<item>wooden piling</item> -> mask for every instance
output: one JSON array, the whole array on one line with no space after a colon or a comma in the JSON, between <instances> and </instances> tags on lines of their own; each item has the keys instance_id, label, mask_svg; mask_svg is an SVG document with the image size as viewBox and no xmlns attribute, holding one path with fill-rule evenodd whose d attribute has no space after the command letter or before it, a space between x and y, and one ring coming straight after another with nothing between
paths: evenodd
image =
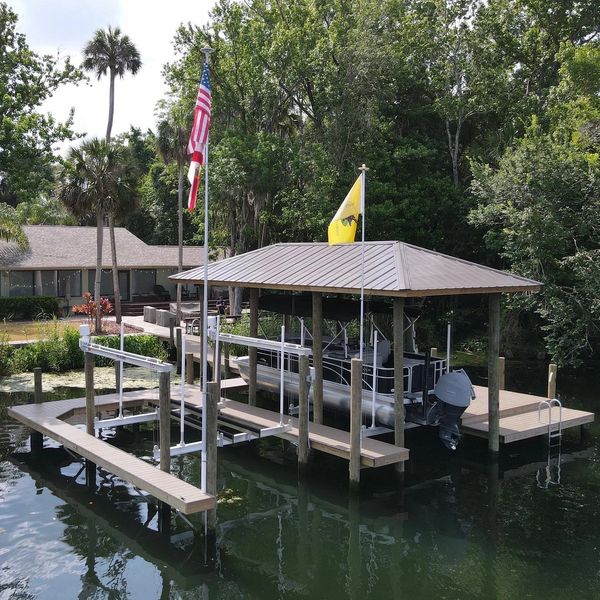
<instances>
[{"instance_id":1,"label":"wooden piling","mask_svg":"<svg viewBox=\"0 0 600 600\"><path fill-rule=\"evenodd\" d=\"M405 302L404 298L394 298L393 305L393 342L394 364L394 435L395 445L399 447L404 447L404 432L405 422L404 399L404 307ZM404 463L402 462L397 464L397 470L404 471Z\"/></svg>"},{"instance_id":2,"label":"wooden piling","mask_svg":"<svg viewBox=\"0 0 600 600\"><path fill-rule=\"evenodd\" d=\"M216 348L215 348L213 364L213 380L218 382L220 388L221 382L221 374L222 352L223 348L222 347L222 343L219 343L218 348L218 353Z\"/></svg>"},{"instance_id":3,"label":"wooden piling","mask_svg":"<svg viewBox=\"0 0 600 600\"><path fill-rule=\"evenodd\" d=\"M309 373L308 360L308 356L299 356L299 402L298 425L298 469L300 474L304 474L307 470L309 459L309 397L309 392L308 377Z\"/></svg>"},{"instance_id":4,"label":"wooden piling","mask_svg":"<svg viewBox=\"0 0 600 600\"><path fill-rule=\"evenodd\" d=\"M359 487L360 481L361 453L361 431L362 413L361 409L362 391L362 360L354 358L351 361L351 395L350 418L350 457L349 470L350 488L355 490Z\"/></svg>"},{"instance_id":5,"label":"wooden piling","mask_svg":"<svg viewBox=\"0 0 600 600\"><path fill-rule=\"evenodd\" d=\"M165 472L170 473L170 456L171 436L170 411L171 407L170 388L170 372L159 372L159 434L160 456L160 469Z\"/></svg>"},{"instance_id":6,"label":"wooden piling","mask_svg":"<svg viewBox=\"0 0 600 600\"><path fill-rule=\"evenodd\" d=\"M176 360L176 373L181 375L182 369L182 363L183 359L182 352L182 327L176 327L174 331L175 331Z\"/></svg>"},{"instance_id":7,"label":"wooden piling","mask_svg":"<svg viewBox=\"0 0 600 600\"><path fill-rule=\"evenodd\" d=\"M430 350L430 356L433 358L437 358L438 356L438 351L437 347L432 347Z\"/></svg>"},{"instance_id":8,"label":"wooden piling","mask_svg":"<svg viewBox=\"0 0 600 600\"><path fill-rule=\"evenodd\" d=\"M249 355L249 386L248 390L249 398L249 404L253 406L256 405L257 381L257 349L252 347L248 349ZM259 290L253 287L250 291L250 312L249 335L251 337L257 337L258 333L258 310Z\"/></svg>"},{"instance_id":9,"label":"wooden piling","mask_svg":"<svg viewBox=\"0 0 600 600\"><path fill-rule=\"evenodd\" d=\"M505 357L501 356L498 359L499 384L499 390L505 390Z\"/></svg>"},{"instance_id":10,"label":"wooden piling","mask_svg":"<svg viewBox=\"0 0 600 600\"><path fill-rule=\"evenodd\" d=\"M217 465L218 431L217 425L218 417L218 404L220 400L220 384L218 381L208 382L207 389L207 405L206 415L207 421L205 447L207 464L206 469L206 493L216 497L217 494ZM207 511L207 528L210 535L214 535L216 531L216 508Z\"/></svg>"},{"instance_id":11,"label":"wooden piling","mask_svg":"<svg viewBox=\"0 0 600 600\"><path fill-rule=\"evenodd\" d=\"M319 292L312 292L312 308L313 364L315 371L315 379L313 383L313 422L323 424L323 324L322 301L322 294Z\"/></svg>"},{"instance_id":12,"label":"wooden piling","mask_svg":"<svg viewBox=\"0 0 600 600\"><path fill-rule=\"evenodd\" d=\"M500 347L500 309L501 295L497 293L489 296L488 348L488 418L489 422L488 445L489 451L495 454L499 452L499 362L498 360Z\"/></svg>"},{"instance_id":13,"label":"wooden piling","mask_svg":"<svg viewBox=\"0 0 600 600\"><path fill-rule=\"evenodd\" d=\"M194 362L192 353L187 353L185 358L186 362L186 383L190 384L194 384Z\"/></svg>"},{"instance_id":14,"label":"wooden piling","mask_svg":"<svg viewBox=\"0 0 600 600\"><path fill-rule=\"evenodd\" d=\"M550 399L556 399L556 390L557 370L558 368L556 363L550 363L548 369L548 376L547 397Z\"/></svg>"},{"instance_id":15,"label":"wooden piling","mask_svg":"<svg viewBox=\"0 0 600 600\"><path fill-rule=\"evenodd\" d=\"M36 431L32 431L30 437L30 444L32 457L35 459L40 459L43 448L43 437L42 433ZM43 399L42 388L42 371L40 367L37 367L33 369L34 375L34 402L37 404L42 403Z\"/></svg>"}]
</instances>

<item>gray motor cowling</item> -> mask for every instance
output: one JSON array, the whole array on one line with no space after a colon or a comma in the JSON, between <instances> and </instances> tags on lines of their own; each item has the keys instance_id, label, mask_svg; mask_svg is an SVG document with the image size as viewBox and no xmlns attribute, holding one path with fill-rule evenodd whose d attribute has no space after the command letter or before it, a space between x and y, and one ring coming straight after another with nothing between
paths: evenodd
<instances>
[{"instance_id":1,"label":"gray motor cowling","mask_svg":"<svg viewBox=\"0 0 600 600\"><path fill-rule=\"evenodd\" d=\"M461 416L475 396L471 381L465 371L460 369L445 374L439 378L434 390L434 394L437 400L428 412L428 423L439 425L439 436L443 444L451 450L455 450L460 438L459 421Z\"/></svg>"}]
</instances>

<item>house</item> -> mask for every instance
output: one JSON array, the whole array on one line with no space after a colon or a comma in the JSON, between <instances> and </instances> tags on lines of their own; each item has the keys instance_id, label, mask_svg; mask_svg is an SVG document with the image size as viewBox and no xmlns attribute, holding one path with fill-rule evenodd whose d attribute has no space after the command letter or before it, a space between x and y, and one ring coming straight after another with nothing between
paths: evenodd
<instances>
[{"instance_id":1,"label":"house","mask_svg":"<svg viewBox=\"0 0 600 600\"><path fill-rule=\"evenodd\" d=\"M35 225L24 227L30 246L25 251L13 243L0 241L0 296L11 297L42 295L62 298L62 306L68 307L81 302L83 293L94 290L96 259L96 227ZM117 227L115 233L119 271L120 293L122 301L148 302L175 298L176 284L169 280L169 276L178 271L178 246L148 245L125 228ZM112 259L109 230L104 227L101 295L113 297L112 270ZM195 267L203 264L203 247L183 247L183 268ZM184 297L196 297L195 285L183 286Z\"/></svg>"}]
</instances>

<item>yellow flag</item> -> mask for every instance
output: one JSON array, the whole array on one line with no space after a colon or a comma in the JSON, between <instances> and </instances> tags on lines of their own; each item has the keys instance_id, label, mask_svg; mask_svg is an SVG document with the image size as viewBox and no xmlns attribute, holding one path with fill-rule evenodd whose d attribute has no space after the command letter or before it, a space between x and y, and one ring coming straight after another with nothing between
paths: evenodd
<instances>
[{"instance_id":1,"label":"yellow flag","mask_svg":"<svg viewBox=\"0 0 600 600\"><path fill-rule=\"evenodd\" d=\"M361 176L359 176L348 193L329 225L328 228L328 243L331 245L354 242L358 222L358 218L361 213Z\"/></svg>"}]
</instances>

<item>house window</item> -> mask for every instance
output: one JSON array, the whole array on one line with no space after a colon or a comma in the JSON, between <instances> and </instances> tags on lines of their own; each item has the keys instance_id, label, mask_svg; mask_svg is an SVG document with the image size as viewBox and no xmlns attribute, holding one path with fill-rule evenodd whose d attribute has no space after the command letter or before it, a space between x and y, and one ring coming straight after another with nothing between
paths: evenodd
<instances>
[{"instance_id":1,"label":"house window","mask_svg":"<svg viewBox=\"0 0 600 600\"><path fill-rule=\"evenodd\" d=\"M9 296L13 297L34 296L34 271L10 271L9 278Z\"/></svg>"},{"instance_id":2,"label":"house window","mask_svg":"<svg viewBox=\"0 0 600 600\"><path fill-rule=\"evenodd\" d=\"M103 269L101 277L101 286L100 295L103 297L114 297L114 290L112 273L112 269ZM127 300L129 297L129 271L119 271L119 284L121 300ZM88 272L88 290L93 296L95 287L95 269L90 269Z\"/></svg>"},{"instance_id":3,"label":"house window","mask_svg":"<svg viewBox=\"0 0 600 600\"><path fill-rule=\"evenodd\" d=\"M60 270L58 273L58 297L80 297L82 294L82 274L80 270Z\"/></svg>"},{"instance_id":4,"label":"house window","mask_svg":"<svg viewBox=\"0 0 600 600\"><path fill-rule=\"evenodd\" d=\"M154 293L154 287L156 284L156 269L140 269L134 271L134 294L150 294Z\"/></svg>"},{"instance_id":5,"label":"house window","mask_svg":"<svg viewBox=\"0 0 600 600\"><path fill-rule=\"evenodd\" d=\"M55 271L41 271L41 280L42 286L41 295L45 296L49 296L53 297L57 295Z\"/></svg>"}]
</instances>

